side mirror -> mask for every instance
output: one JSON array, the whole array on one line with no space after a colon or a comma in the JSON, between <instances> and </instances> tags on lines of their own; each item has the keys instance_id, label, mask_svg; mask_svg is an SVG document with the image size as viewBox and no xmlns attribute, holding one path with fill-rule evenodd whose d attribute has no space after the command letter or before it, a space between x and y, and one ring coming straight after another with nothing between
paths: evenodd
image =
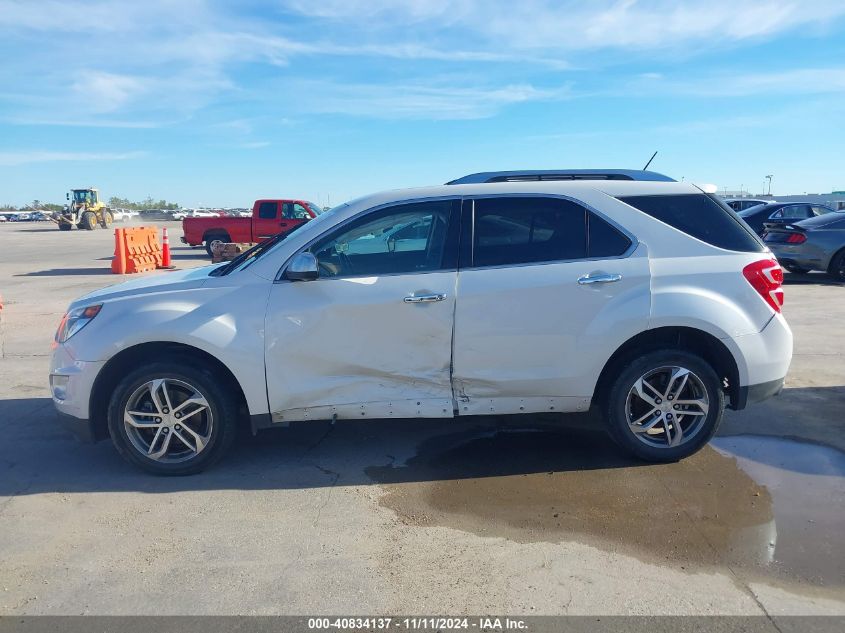
<instances>
[{"instance_id":1,"label":"side mirror","mask_svg":"<svg viewBox=\"0 0 845 633\"><path fill-rule=\"evenodd\" d=\"M285 278L292 281L312 281L319 278L319 271L317 259L311 252L301 252L294 257L288 266L285 272Z\"/></svg>"},{"instance_id":2,"label":"side mirror","mask_svg":"<svg viewBox=\"0 0 845 633\"><path fill-rule=\"evenodd\" d=\"M69 200L70 198L69 193L66 193L66 199Z\"/></svg>"}]
</instances>

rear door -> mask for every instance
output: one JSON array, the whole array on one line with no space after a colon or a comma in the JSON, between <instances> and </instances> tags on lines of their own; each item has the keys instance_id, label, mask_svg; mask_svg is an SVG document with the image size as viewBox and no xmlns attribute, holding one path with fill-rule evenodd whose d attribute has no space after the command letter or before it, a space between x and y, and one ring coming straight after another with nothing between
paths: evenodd
<instances>
[{"instance_id":1,"label":"rear door","mask_svg":"<svg viewBox=\"0 0 845 633\"><path fill-rule=\"evenodd\" d=\"M598 374L606 360L621 343L647 327L650 302L647 248L598 213L564 197L479 197L464 203L464 209L453 359L453 386L459 414L480 414L583 410L588 406Z\"/></svg>"}]
</instances>

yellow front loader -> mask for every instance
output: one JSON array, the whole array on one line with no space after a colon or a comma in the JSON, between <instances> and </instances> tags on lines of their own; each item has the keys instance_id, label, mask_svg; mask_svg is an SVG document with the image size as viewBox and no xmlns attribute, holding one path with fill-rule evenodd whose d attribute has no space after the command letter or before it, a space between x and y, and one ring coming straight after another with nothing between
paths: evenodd
<instances>
[{"instance_id":1,"label":"yellow front loader","mask_svg":"<svg viewBox=\"0 0 845 633\"><path fill-rule=\"evenodd\" d=\"M113 224L113 214L99 198L99 191L93 187L85 189L72 189L66 196L68 202L62 212L57 215L56 219L59 229L66 231L70 230L75 226L81 229L94 230L98 225L108 229Z\"/></svg>"}]
</instances>

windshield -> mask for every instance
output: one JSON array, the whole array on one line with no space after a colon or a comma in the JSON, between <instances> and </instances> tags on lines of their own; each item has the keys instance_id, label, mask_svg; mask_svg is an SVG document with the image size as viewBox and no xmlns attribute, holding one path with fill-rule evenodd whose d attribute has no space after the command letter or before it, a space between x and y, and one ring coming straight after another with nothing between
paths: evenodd
<instances>
[{"instance_id":1,"label":"windshield","mask_svg":"<svg viewBox=\"0 0 845 633\"><path fill-rule=\"evenodd\" d=\"M308 205L311 209L316 215L321 215L324 213L323 208L315 203L311 202L307 202Z\"/></svg>"},{"instance_id":2,"label":"windshield","mask_svg":"<svg viewBox=\"0 0 845 633\"><path fill-rule=\"evenodd\" d=\"M214 276L220 276L227 275L237 270L243 270L287 240L293 234L298 230L305 227L311 227L316 224L320 224L333 217L339 210L349 205L345 203L321 214L308 222L299 224L289 231L277 235L265 241L260 243L238 256L227 264L213 270L210 274Z\"/></svg>"},{"instance_id":3,"label":"windshield","mask_svg":"<svg viewBox=\"0 0 845 633\"><path fill-rule=\"evenodd\" d=\"M86 190L74 190L73 193L73 202L88 203L93 201L93 192Z\"/></svg>"}]
</instances>

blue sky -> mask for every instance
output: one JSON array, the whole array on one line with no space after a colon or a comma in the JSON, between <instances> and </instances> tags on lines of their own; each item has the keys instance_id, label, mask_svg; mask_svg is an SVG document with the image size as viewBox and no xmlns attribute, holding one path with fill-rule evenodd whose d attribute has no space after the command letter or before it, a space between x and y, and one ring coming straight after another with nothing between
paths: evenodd
<instances>
[{"instance_id":1,"label":"blue sky","mask_svg":"<svg viewBox=\"0 0 845 633\"><path fill-rule=\"evenodd\" d=\"M474 171L523 168L641 167L655 149L660 151L651 168L681 179L760 192L766 174L774 174L773 193L827 192L845 187L845 3L841 0L707 0L479 1L293 0L149 0L141 1L0 0L0 139L0 202L61 201L70 186L98 185L106 196L169 198L185 205L246 206L257 197L296 196L333 204L374 190L439 183Z\"/></svg>"}]
</instances>

